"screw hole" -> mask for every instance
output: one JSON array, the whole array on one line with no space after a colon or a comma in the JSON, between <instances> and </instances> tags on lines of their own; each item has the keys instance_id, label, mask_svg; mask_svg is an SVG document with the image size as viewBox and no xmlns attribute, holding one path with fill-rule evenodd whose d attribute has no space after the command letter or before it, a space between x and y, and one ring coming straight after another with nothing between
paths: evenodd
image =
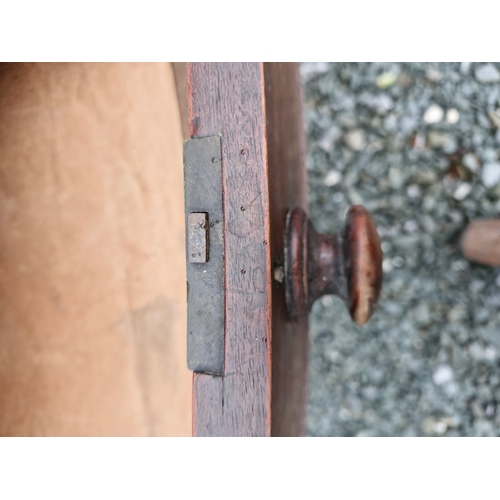
<instances>
[{"instance_id":1,"label":"screw hole","mask_svg":"<svg viewBox=\"0 0 500 500\"><path fill-rule=\"evenodd\" d=\"M246 274L246 270L244 269L242 269L241 272L243 275Z\"/></svg>"},{"instance_id":2,"label":"screw hole","mask_svg":"<svg viewBox=\"0 0 500 500\"><path fill-rule=\"evenodd\" d=\"M245 207L243 206L241 206L240 209L242 212L245 211Z\"/></svg>"}]
</instances>

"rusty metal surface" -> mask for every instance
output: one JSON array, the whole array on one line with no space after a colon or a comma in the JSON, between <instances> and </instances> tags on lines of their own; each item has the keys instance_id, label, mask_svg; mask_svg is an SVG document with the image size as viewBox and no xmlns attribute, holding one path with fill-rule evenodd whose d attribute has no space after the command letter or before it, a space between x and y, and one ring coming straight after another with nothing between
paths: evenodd
<instances>
[{"instance_id":1,"label":"rusty metal surface","mask_svg":"<svg viewBox=\"0 0 500 500\"><path fill-rule=\"evenodd\" d=\"M224 371L224 248L222 190L221 142L220 135L204 138L184 142L184 155L186 230L186 250L188 293L188 317L187 348L188 366L192 371L222 375Z\"/></svg>"},{"instance_id":2,"label":"rusty metal surface","mask_svg":"<svg viewBox=\"0 0 500 500\"><path fill-rule=\"evenodd\" d=\"M187 221L187 249L189 263L203 263L208 262L209 255L208 246L208 214L206 213L193 212L188 214Z\"/></svg>"}]
</instances>

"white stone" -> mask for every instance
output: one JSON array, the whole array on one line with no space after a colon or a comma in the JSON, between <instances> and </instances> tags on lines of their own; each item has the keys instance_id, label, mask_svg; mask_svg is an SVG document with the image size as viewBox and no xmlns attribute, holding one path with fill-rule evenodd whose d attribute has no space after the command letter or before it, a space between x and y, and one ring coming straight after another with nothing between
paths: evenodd
<instances>
[{"instance_id":1,"label":"white stone","mask_svg":"<svg viewBox=\"0 0 500 500\"><path fill-rule=\"evenodd\" d=\"M488 346L485 350L485 358L490 361L494 361L495 360L497 356L497 352L495 348L491 346Z\"/></svg>"},{"instance_id":2,"label":"white stone","mask_svg":"<svg viewBox=\"0 0 500 500\"><path fill-rule=\"evenodd\" d=\"M471 184L467 183L462 183L458 187L453 194L453 198L459 201L460 201L466 198L470 193L472 189L472 188Z\"/></svg>"},{"instance_id":3,"label":"white stone","mask_svg":"<svg viewBox=\"0 0 500 500\"><path fill-rule=\"evenodd\" d=\"M323 181L323 183L327 186L332 186L336 185L341 182L342 178L342 174L339 172L335 170L331 170L325 177Z\"/></svg>"},{"instance_id":4,"label":"white stone","mask_svg":"<svg viewBox=\"0 0 500 500\"><path fill-rule=\"evenodd\" d=\"M492 162L490 163L486 163L483 167L481 174L481 179L484 185L488 188L494 187L496 185L500 182L500 163L496 162Z\"/></svg>"},{"instance_id":5,"label":"white stone","mask_svg":"<svg viewBox=\"0 0 500 500\"><path fill-rule=\"evenodd\" d=\"M453 371L450 366L446 365L439 365L435 371L433 375L433 380L436 385L443 385L448 383L453 380Z\"/></svg>"},{"instance_id":6,"label":"white stone","mask_svg":"<svg viewBox=\"0 0 500 500\"><path fill-rule=\"evenodd\" d=\"M388 273L392 271L393 267L391 260L388 258L387 258L383 260L382 265L383 272Z\"/></svg>"},{"instance_id":7,"label":"white stone","mask_svg":"<svg viewBox=\"0 0 500 500\"><path fill-rule=\"evenodd\" d=\"M431 68L426 71L426 77L429 81L433 82L437 82L441 80L443 78L443 74L438 70L433 68Z\"/></svg>"},{"instance_id":8,"label":"white stone","mask_svg":"<svg viewBox=\"0 0 500 500\"><path fill-rule=\"evenodd\" d=\"M468 153L463 156L462 161L463 165L473 172L477 172L478 171L480 166L479 161L476 155L472 153Z\"/></svg>"},{"instance_id":9,"label":"white stone","mask_svg":"<svg viewBox=\"0 0 500 500\"><path fill-rule=\"evenodd\" d=\"M444 111L439 105L433 104L426 111L423 116L423 119L425 123L432 124L441 122L444 116Z\"/></svg>"},{"instance_id":10,"label":"white stone","mask_svg":"<svg viewBox=\"0 0 500 500\"><path fill-rule=\"evenodd\" d=\"M460 118L460 115L457 109L453 108L451 108L447 110L446 115L446 121L451 124L454 124L458 122Z\"/></svg>"},{"instance_id":11,"label":"white stone","mask_svg":"<svg viewBox=\"0 0 500 500\"><path fill-rule=\"evenodd\" d=\"M500 82L500 72L491 64L486 64L476 69L475 74L476 79L481 83L491 83Z\"/></svg>"},{"instance_id":12,"label":"white stone","mask_svg":"<svg viewBox=\"0 0 500 500\"><path fill-rule=\"evenodd\" d=\"M347 145L350 149L355 151L359 151L363 150L366 146L366 140L364 131L361 129L356 129L349 132L345 135L345 141Z\"/></svg>"},{"instance_id":13,"label":"white stone","mask_svg":"<svg viewBox=\"0 0 500 500\"><path fill-rule=\"evenodd\" d=\"M407 193L410 198L416 198L420 196L421 195L421 191L418 185L414 184L413 184L409 186L407 190Z\"/></svg>"}]
</instances>

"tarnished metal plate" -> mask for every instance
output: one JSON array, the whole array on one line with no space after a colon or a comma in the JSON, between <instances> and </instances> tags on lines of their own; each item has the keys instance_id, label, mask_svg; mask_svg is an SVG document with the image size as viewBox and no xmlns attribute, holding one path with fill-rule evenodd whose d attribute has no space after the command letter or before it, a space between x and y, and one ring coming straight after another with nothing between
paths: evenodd
<instances>
[{"instance_id":1,"label":"tarnished metal plate","mask_svg":"<svg viewBox=\"0 0 500 500\"><path fill-rule=\"evenodd\" d=\"M194 212L187 215L187 250L189 262L194 263L203 263L208 262L208 213L203 213Z\"/></svg>"},{"instance_id":2,"label":"tarnished metal plate","mask_svg":"<svg viewBox=\"0 0 500 500\"><path fill-rule=\"evenodd\" d=\"M224 371L224 246L222 194L221 145L220 135L206 138L189 140L184 143L184 156L187 269L188 293L188 311L187 338L188 368L194 371L222 375Z\"/></svg>"}]
</instances>

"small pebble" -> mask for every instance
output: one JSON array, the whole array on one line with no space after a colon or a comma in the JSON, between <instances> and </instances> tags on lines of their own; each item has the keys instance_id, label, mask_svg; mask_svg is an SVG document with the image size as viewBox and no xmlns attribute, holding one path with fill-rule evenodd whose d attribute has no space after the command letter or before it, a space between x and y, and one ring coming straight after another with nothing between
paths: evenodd
<instances>
[{"instance_id":1,"label":"small pebble","mask_svg":"<svg viewBox=\"0 0 500 500\"><path fill-rule=\"evenodd\" d=\"M441 72L436 69L432 68L431 68L426 71L426 79L434 83L438 82L438 81L442 80L443 76Z\"/></svg>"},{"instance_id":2,"label":"small pebble","mask_svg":"<svg viewBox=\"0 0 500 500\"><path fill-rule=\"evenodd\" d=\"M323 183L327 186L333 186L338 184L342 179L342 174L339 172L335 170L331 170L326 176L323 181Z\"/></svg>"},{"instance_id":3,"label":"small pebble","mask_svg":"<svg viewBox=\"0 0 500 500\"><path fill-rule=\"evenodd\" d=\"M400 256L396 256L396 257L392 259L392 265L395 267L401 267L403 266L405 262L403 258Z\"/></svg>"},{"instance_id":4,"label":"small pebble","mask_svg":"<svg viewBox=\"0 0 500 500\"><path fill-rule=\"evenodd\" d=\"M450 124L454 124L458 122L460 118L460 115L457 109L453 108L451 108L447 110L446 115L446 121Z\"/></svg>"},{"instance_id":5,"label":"small pebble","mask_svg":"<svg viewBox=\"0 0 500 500\"><path fill-rule=\"evenodd\" d=\"M424 123L433 124L441 122L444 116L444 111L439 105L433 104L426 110L423 116Z\"/></svg>"},{"instance_id":6,"label":"small pebble","mask_svg":"<svg viewBox=\"0 0 500 500\"><path fill-rule=\"evenodd\" d=\"M476 79L481 83L493 83L500 82L500 73L496 67L491 64L486 64L476 69L475 74Z\"/></svg>"},{"instance_id":7,"label":"small pebble","mask_svg":"<svg viewBox=\"0 0 500 500\"><path fill-rule=\"evenodd\" d=\"M448 383L453 380L453 371L451 367L447 365L439 365L433 374L433 380L436 385L440 386Z\"/></svg>"},{"instance_id":8,"label":"small pebble","mask_svg":"<svg viewBox=\"0 0 500 500\"><path fill-rule=\"evenodd\" d=\"M413 184L409 186L407 190L407 195L411 198L416 198L420 196L421 195L421 191L418 185Z\"/></svg>"},{"instance_id":9,"label":"small pebble","mask_svg":"<svg viewBox=\"0 0 500 500\"><path fill-rule=\"evenodd\" d=\"M376 79L376 86L382 89L387 89L391 87L396 83L398 76L396 73L391 72L387 72L379 75Z\"/></svg>"},{"instance_id":10,"label":"small pebble","mask_svg":"<svg viewBox=\"0 0 500 500\"><path fill-rule=\"evenodd\" d=\"M328 152L331 152L336 141L341 137L342 133L340 127L331 126L324 135L320 141L318 141L318 145L324 150Z\"/></svg>"},{"instance_id":11,"label":"small pebble","mask_svg":"<svg viewBox=\"0 0 500 500\"><path fill-rule=\"evenodd\" d=\"M412 219L405 221L404 226L405 231L409 232L413 232L417 230L418 229L418 225L416 221Z\"/></svg>"},{"instance_id":12,"label":"small pebble","mask_svg":"<svg viewBox=\"0 0 500 500\"><path fill-rule=\"evenodd\" d=\"M472 153L468 153L463 156L462 161L463 165L468 168L471 172L476 172L479 170L480 164L478 159L476 155Z\"/></svg>"},{"instance_id":13,"label":"small pebble","mask_svg":"<svg viewBox=\"0 0 500 500\"><path fill-rule=\"evenodd\" d=\"M500 108L493 111L492 111L488 114L491 121L495 127L495 128L500 129Z\"/></svg>"},{"instance_id":14,"label":"small pebble","mask_svg":"<svg viewBox=\"0 0 500 500\"><path fill-rule=\"evenodd\" d=\"M471 63L469 62L461 62L460 65L460 71L462 74L466 74L470 71L469 70Z\"/></svg>"},{"instance_id":15,"label":"small pebble","mask_svg":"<svg viewBox=\"0 0 500 500\"><path fill-rule=\"evenodd\" d=\"M455 143L453 138L450 134L434 131L430 131L427 137L430 148L437 149L444 148L452 146Z\"/></svg>"},{"instance_id":16,"label":"small pebble","mask_svg":"<svg viewBox=\"0 0 500 500\"><path fill-rule=\"evenodd\" d=\"M496 162L492 162L484 165L481 174L481 179L486 188L492 188L500 182L500 163Z\"/></svg>"},{"instance_id":17,"label":"small pebble","mask_svg":"<svg viewBox=\"0 0 500 500\"><path fill-rule=\"evenodd\" d=\"M485 163L497 161L498 157L497 151L495 149L489 148L485 148L487 149L484 149L481 155L482 158Z\"/></svg>"},{"instance_id":18,"label":"small pebble","mask_svg":"<svg viewBox=\"0 0 500 500\"><path fill-rule=\"evenodd\" d=\"M393 267L391 260L392 259L387 258L385 259L383 259L382 266L383 272L388 273L392 271Z\"/></svg>"},{"instance_id":19,"label":"small pebble","mask_svg":"<svg viewBox=\"0 0 500 500\"><path fill-rule=\"evenodd\" d=\"M329 68L329 64L325 62L310 62L301 64L300 69L301 76L307 81L321 74L326 72Z\"/></svg>"},{"instance_id":20,"label":"small pebble","mask_svg":"<svg viewBox=\"0 0 500 500\"><path fill-rule=\"evenodd\" d=\"M472 188L471 184L467 183L462 183L458 187L453 194L453 198L459 201L464 200L470 193L472 189Z\"/></svg>"},{"instance_id":21,"label":"small pebble","mask_svg":"<svg viewBox=\"0 0 500 500\"><path fill-rule=\"evenodd\" d=\"M355 151L362 151L366 146L366 141L365 132L361 129L357 129L349 132L344 136L344 140L349 148Z\"/></svg>"},{"instance_id":22,"label":"small pebble","mask_svg":"<svg viewBox=\"0 0 500 500\"><path fill-rule=\"evenodd\" d=\"M497 350L493 347L492 346L488 346L485 350L485 358L489 361L495 361L497 357Z\"/></svg>"}]
</instances>

